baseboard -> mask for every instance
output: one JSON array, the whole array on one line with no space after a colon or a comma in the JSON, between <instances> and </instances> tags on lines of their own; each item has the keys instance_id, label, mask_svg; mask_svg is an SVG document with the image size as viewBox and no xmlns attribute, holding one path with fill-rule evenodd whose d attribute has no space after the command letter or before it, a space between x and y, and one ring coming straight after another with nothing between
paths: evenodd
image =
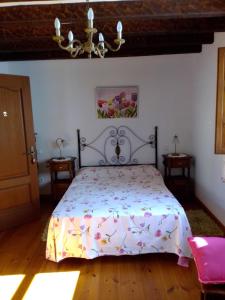
<instances>
[{"instance_id":1,"label":"baseboard","mask_svg":"<svg viewBox=\"0 0 225 300\"><path fill-rule=\"evenodd\" d=\"M206 212L217 224L223 231L225 234L225 225L224 227L223 223L219 222L221 221L217 219L217 218L208 208L199 198L195 197L196 199L196 201L198 201L200 205Z\"/></svg>"}]
</instances>

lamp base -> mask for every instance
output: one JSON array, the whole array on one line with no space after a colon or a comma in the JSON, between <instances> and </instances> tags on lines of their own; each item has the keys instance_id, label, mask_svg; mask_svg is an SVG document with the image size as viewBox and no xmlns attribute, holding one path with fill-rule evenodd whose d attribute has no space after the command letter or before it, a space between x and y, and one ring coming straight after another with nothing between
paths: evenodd
<instances>
[{"instance_id":1,"label":"lamp base","mask_svg":"<svg viewBox=\"0 0 225 300\"><path fill-rule=\"evenodd\" d=\"M178 153L172 153L169 155L174 156L180 156L180 154Z\"/></svg>"}]
</instances>

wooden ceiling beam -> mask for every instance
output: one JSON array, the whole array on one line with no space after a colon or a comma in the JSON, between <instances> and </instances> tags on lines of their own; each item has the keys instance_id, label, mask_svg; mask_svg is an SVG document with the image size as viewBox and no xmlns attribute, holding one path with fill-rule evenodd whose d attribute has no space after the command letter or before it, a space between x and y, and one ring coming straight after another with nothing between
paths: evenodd
<instances>
[{"instance_id":1,"label":"wooden ceiling beam","mask_svg":"<svg viewBox=\"0 0 225 300\"><path fill-rule=\"evenodd\" d=\"M214 39L214 33L204 33L202 34L183 34L156 35L146 34L140 35L128 34L126 37L126 42L123 46L123 48L130 48L137 47L142 48L152 46L169 46L190 45L209 44L213 43ZM30 39L23 38L21 39L11 39L7 41L0 41L0 45L1 53L5 52L20 51L43 50L41 49L50 50L54 49L59 47L57 45L50 37L38 38L31 37ZM113 43L114 35L104 37L109 41ZM85 36L81 36L81 41L85 41Z\"/></svg>"},{"instance_id":2,"label":"wooden ceiling beam","mask_svg":"<svg viewBox=\"0 0 225 300\"><path fill-rule=\"evenodd\" d=\"M206 44L212 44L214 41L214 34L212 33L206 33L198 34L195 33L191 34L165 34L159 35L155 34L153 35L149 34L134 36L130 34L126 36L126 42L123 46L132 47L132 45L136 45L149 46L153 45L158 47L163 46L195 45Z\"/></svg>"},{"instance_id":3,"label":"wooden ceiling beam","mask_svg":"<svg viewBox=\"0 0 225 300\"><path fill-rule=\"evenodd\" d=\"M116 53L109 52L105 57L121 57L138 56L161 55L174 54L195 53L199 53L202 49L201 45L191 46L175 47L171 48L171 47L160 48L156 47L143 50L144 49L134 49L128 52L122 50ZM38 52L31 51L24 53L23 52L19 53L12 52L10 53L0 53L0 61L18 61L35 60L58 59L73 59L68 54L63 51L58 50L56 51L48 51ZM87 56L85 55L74 59L80 59L85 58L86 60Z\"/></svg>"},{"instance_id":4,"label":"wooden ceiling beam","mask_svg":"<svg viewBox=\"0 0 225 300\"><path fill-rule=\"evenodd\" d=\"M172 44L170 45L177 44L187 45L198 44L212 44L214 41L214 34L206 32L206 33L170 34L156 34L146 33L142 34L130 33L126 35L126 43L133 44L138 44L136 43L145 44L150 44L165 45ZM14 48L18 47L22 49L27 47L34 48L32 47L39 48L43 48L43 46L51 47L53 44L56 45L52 38L48 36L41 37L35 37L33 36L28 39L26 37L22 38L3 40L0 41L0 51L9 48ZM109 34L105 37L112 41L115 37L115 35ZM87 36L83 35L77 38L84 42ZM97 42L97 36L96 39Z\"/></svg>"}]
</instances>

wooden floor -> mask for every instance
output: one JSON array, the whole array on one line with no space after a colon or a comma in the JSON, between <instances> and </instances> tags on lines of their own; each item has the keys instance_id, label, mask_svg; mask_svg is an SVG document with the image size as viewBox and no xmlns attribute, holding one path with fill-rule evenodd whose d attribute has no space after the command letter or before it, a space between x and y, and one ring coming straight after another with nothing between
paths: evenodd
<instances>
[{"instance_id":1,"label":"wooden floor","mask_svg":"<svg viewBox=\"0 0 225 300\"><path fill-rule=\"evenodd\" d=\"M200 299L200 287L198 282L194 263L191 261L189 268L184 268L177 265L177 258L175 255L157 254L134 256L108 257L97 258L93 260L75 259L68 259L56 264L45 259L45 243L41 241L41 236L47 220L51 211L51 206L42 205L42 211L41 218L36 221L2 233L0 233L0 277L5 277L1 275L11 275L24 274L25 276L14 295L13 299L22 299L29 287L35 275L41 273L65 272L76 271L80 271L76 288L73 294L69 299L90 300L127 300L149 300L164 300L168 299L173 300L196 300ZM41 299L56 299L49 295L46 289L46 298ZM65 283L61 282L62 291ZM28 299L39 299L38 297Z\"/></svg>"}]
</instances>

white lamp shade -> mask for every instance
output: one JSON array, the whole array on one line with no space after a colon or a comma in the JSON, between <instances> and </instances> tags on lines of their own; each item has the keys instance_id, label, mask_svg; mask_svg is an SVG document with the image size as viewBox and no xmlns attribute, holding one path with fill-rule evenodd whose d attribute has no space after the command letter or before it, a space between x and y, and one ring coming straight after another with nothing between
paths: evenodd
<instances>
[{"instance_id":1,"label":"white lamp shade","mask_svg":"<svg viewBox=\"0 0 225 300\"><path fill-rule=\"evenodd\" d=\"M179 143L179 139L177 134L176 133L173 137L173 142L174 144L178 144Z\"/></svg>"}]
</instances>

